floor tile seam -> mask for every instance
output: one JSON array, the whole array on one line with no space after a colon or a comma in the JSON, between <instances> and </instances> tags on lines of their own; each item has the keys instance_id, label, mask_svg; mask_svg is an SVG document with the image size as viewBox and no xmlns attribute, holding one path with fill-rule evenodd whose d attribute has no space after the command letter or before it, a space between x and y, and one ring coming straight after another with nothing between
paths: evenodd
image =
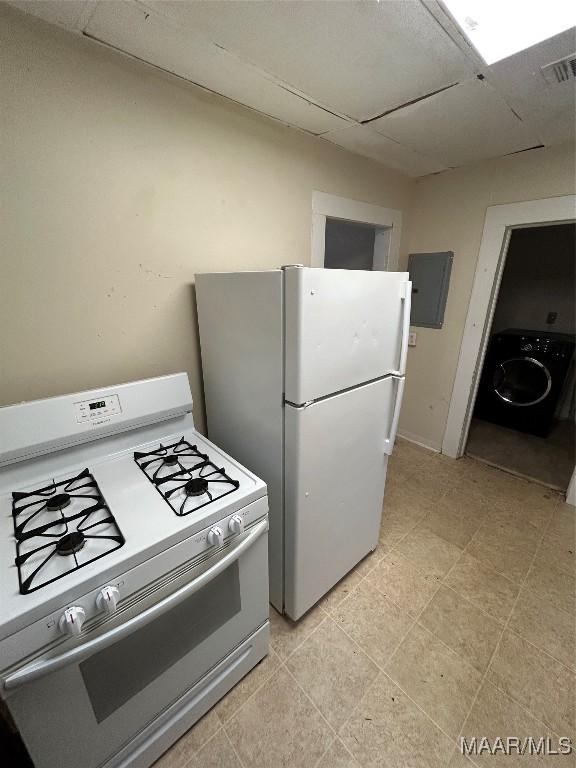
<instances>
[{"instance_id":1,"label":"floor tile seam","mask_svg":"<svg viewBox=\"0 0 576 768\"><path fill-rule=\"evenodd\" d=\"M516 586L520 586L520 582L511 579L510 575L498 570L492 563L486 563L475 555L470 555L472 557L480 562L484 567L505 578ZM475 538L482 528L484 524L482 524L465 547L464 552L470 554L468 550L469 550ZM525 579L535 559L531 559L530 564L522 581ZM533 553L533 558L535 558L541 544L541 540Z\"/></svg>"},{"instance_id":2,"label":"floor tile seam","mask_svg":"<svg viewBox=\"0 0 576 768\"><path fill-rule=\"evenodd\" d=\"M468 542L463 546L456 544L452 541L448 540L446 537L429 527L425 529L445 542L462 550L467 546L468 546ZM426 520L429 517L430 513L429 511L417 524L417 527L425 524ZM470 539L475 535L478 530L484 523L480 523L475 530L473 534L472 533Z\"/></svg>"},{"instance_id":3,"label":"floor tile seam","mask_svg":"<svg viewBox=\"0 0 576 768\"><path fill-rule=\"evenodd\" d=\"M416 620L404 637L389 657L386 663L388 666L401 647L408 634L416 625L420 627L430 634L433 638L439 642L450 652L455 655L469 667L476 672L479 672L466 658L449 646L431 630L426 627ZM447 736L454 742L456 747L460 746L458 740L460 734L456 737L449 734L440 726L435 722L433 718L424 711L409 695L395 679L389 670L379 667L384 674L397 685L414 704ZM483 682L483 677L480 678L474 697L474 702L478 695ZM468 714L463 719L460 728L463 728Z\"/></svg>"},{"instance_id":4,"label":"floor tile seam","mask_svg":"<svg viewBox=\"0 0 576 768\"><path fill-rule=\"evenodd\" d=\"M397 651L417 622L419 617L431 602L437 591L437 589L430 598L424 605L419 614L413 618L410 616L412 620L409 625L405 633L403 633L388 657L388 661L394 656ZM341 627L340 628L344 633L376 666L380 671L386 674L385 669L380 665L378 661L371 656L367 651L363 649L355 639L347 632L345 628Z\"/></svg>"},{"instance_id":5,"label":"floor tile seam","mask_svg":"<svg viewBox=\"0 0 576 768\"><path fill-rule=\"evenodd\" d=\"M390 673L383 669L382 672L394 686L400 690L406 697L418 710L430 722L441 732L443 736L447 737L451 743L456 744L456 740L457 738L445 731L443 727L436 722L431 715L430 715L418 704L391 675Z\"/></svg>"},{"instance_id":6,"label":"floor tile seam","mask_svg":"<svg viewBox=\"0 0 576 768\"><path fill-rule=\"evenodd\" d=\"M511 586L519 588L518 582L513 581L510 576L499 571L491 564L486 563L478 558L477 556L471 554L467 551L468 547L466 547L461 556L467 555L469 557L477 561L482 568L489 571L506 580ZM462 558L461 557L447 573L442 580L443 583L458 564Z\"/></svg>"},{"instance_id":7,"label":"floor tile seam","mask_svg":"<svg viewBox=\"0 0 576 768\"><path fill-rule=\"evenodd\" d=\"M320 757L315 761L313 766L309 767L312 768L317 768L328 753L330 749L335 742L335 739L332 739Z\"/></svg>"},{"instance_id":8,"label":"floor tile seam","mask_svg":"<svg viewBox=\"0 0 576 768\"><path fill-rule=\"evenodd\" d=\"M376 665L380 669L374 660L358 643L353 637L349 635L347 631L335 620L333 616L328 615L327 617L338 630L340 630L353 645L360 654L368 659L371 663ZM319 624L307 639L309 639L315 631L319 628L320 624ZM292 655L286 659L286 665L292 656ZM350 596L349 594L345 599L347 600ZM324 620L320 623L323 624Z\"/></svg>"},{"instance_id":9,"label":"floor tile seam","mask_svg":"<svg viewBox=\"0 0 576 768\"><path fill-rule=\"evenodd\" d=\"M426 576L430 576L430 572L425 571L419 568L418 565L408 558L397 546L415 529L411 529L395 544L391 546L389 551L384 556L380 562L391 552L394 551L408 561L411 566L420 574ZM431 532L436 536L446 543L450 544L460 549L460 553L456 561L449 569L448 573L460 559L466 548L462 548L448 541L437 533ZM441 582L444 576L439 578Z\"/></svg>"},{"instance_id":10,"label":"floor tile seam","mask_svg":"<svg viewBox=\"0 0 576 768\"><path fill-rule=\"evenodd\" d=\"M575 584L575 588L572 595L575 599L575 606L570 610L558 605L545 595L534 588L525 585L523 589L533 594L540 599L545 600L562 613L568 615L571 619L576 621L576 578L574 578ZM527 574L528 577L533 566L533 564Z\"/></svg>"},{"instance_id":11,"label":"floor tile seam","mask_svg":"<svg viewBox=\"0 0 576 768\"><path fill-rule=\"evenodd\" d=\"M427 719L434 725L458 747L460 743L453 737L448 734L412 699L380 664L368 653L362 649L354 638L352 638L344 628L340 627L353 643L354 643L366 654L379 670L383 674L396 685ZM400 638L388 658L387 663L391 660L415 625L418 623L419 618L430 604L440 588L441 584L440 582L437 588L410 624L406 631ZM352 708L349 717L340 725L339 733L344 727L350 720L355 712L360 706L362 701L375 683L375 680L367 689L356 706ZM483 681L483 678L479 684L474 700L476 699ZM464 726L466 717L464 718L463 723Z\"/></svg>"},{"instance_id":12,"label":"floor tile seam","mask_svg":"<svg viewBox=\"0 0 576 768\"><path fill-rule=\"evenodd\" d=\"M306 691L295 676L287 665L284 666L287 672L299 689L310 703L330 730L334 737L338 737L338 732L335 727L331 724L311 697Z\"/></svg>"},{"instance_id":13,"label":"floor tile seam","mask_svg":"<svg viewBox=\"0 0 576 768\"><path fill-rule=\"evenodd\" d=\"M469 668L480 675L482 674L467 658L449 645L443 639L439 637L429 628L417 620L415 623L418 627L426 632L430 635L446 649L450 653L454 655ZM394 652L393 657L392 655L388 661L388 664L400 649L398 647Z\"/></svg>"},{"instance_id":14,"label":"floor tile seam","mask_svg":"<svg viewBox=\"0 0 576 768\"><path fill-rule=\"evenodd\" d=\"M248 703L265 685L271 681L273 677L279 673L283 666L285 668L285 662L279 656L280 663L257 687L239 706L230 717L225 720L220 719L220 715L218 715L221 727L226 727ZM238 684L244 680L242 677Z\"/></svg>"},{"instance_id":15,"label":"floor tile seam","mask_svg":"<svg viewBox=\"0 0 576 768\"><path fill-rule=\"evenodd\" d=\"M466 553L470 548L475 539L478 535L480 531L483 527L488 521L484 520L478 527L466 545L463 549L463 553L462 554Z\"/></svg>"},{"instance_id":16,"label":"floor tile seam","mask_svg":"<svg viewBox=\"0 0 576 768\"><path fill-rule=\"evenodd\" d=\"M321 756L314 764L311 768L316 768L320 765L322 761L326 756L334 744L339 743L346 752L352 761L358 766L360 766L358 762L347 746L343 741L338 733L335 737L329 744L325 751Z\"/></svg>"},{"instance_id":17,"label":"floor tile seam","mask_svg":"<svg viewBox=\"0 0 576 768\"><path fill-rule=\"evenodd\" d=\"M236 757L241 767L242 768L246 768L246 767L227 730L226 729L225 725L223 725L222 728L224 732L226 738Z\"/></svg>"},{"instance_id":18,"label":"floor tile seam","mask_svg":"<svg viewBox=\"0 0 576 768\"><path fill-rule=\"evenodd\" d=\"M460 562L463 558L465 554L467 546L461 550L461 551L459 556L444 575L439 579L441 585L444 585L445 581Z\"/></svg>"},{"instance_id":19,"label":"floor tile seam","mask_svg":"<svg viewBox=\"0 0 576 768\"><path fill-rule=\"evenodd\" d=\"M531 562L520 585L507 619L501 631L499 636L481 679L480 684L466 716L464 719L460 735L461 736L464 730L476 703L480 692L486 681L494 659L498 653L503 637L509 626L529 571L535 558L540 545L550 524L550 520L542 533L541 539L533 554Z\"/></svg>"},{"instance_id":20,"label":"floor tile seam","mask_svg":"<svg viewBox=\"0 0 576 768\"><path fill-rule=\"evenodd\" d=\"M519 633L519 632L512 627L508 626L506 630L530 646L535 650L546 656L551 660L561 665L566 670L573 675L576 676L576 667L571 667L563 661L555 656L549 651L539 646Z\"/></svg>"},{"instance_id":21,"label":"floor tile seam","mask_svg":"<svg viewBox=\"0 0 576 768\"><path fill-rule=\"evenodd\" d=\"M303 644L326 618L330 616L325 609L323 609L321 605L317 604L310 610L316 610L324 614L323 618L319 621L317 625L292 649L288 655L284 658L276 651L277 656L278 655L282 662L286 662ZM282 619L286 620L284 614L281 614ZM300 617L302 618L297 621L302 621L304 617ZM274 648L272 642L272 646L274 650Z\"/></svg>"},{"instance_id":22,"label":"floor tile seam","mask_svg":"<svg viewBox=\"0 0 576 768\"><path fill-rule=\"evenodd\" d=\"M419 617L424 609L424 607L417 612L409 612L397 602L391 596L384 593L374 582L370 582L371 586L382 596L393 604L397 608L401 611L408 614L410 618L416 621ZM436 594L442 585L441 580L438 580L433 593L430 598L426 602L424 606L425 608L431 600ZM418 574L420 575L424 572L418 571Z\"/></svg>"},{"instance_id":23,"label":"floor tile seam","mask_svg":"<svg viewBox=\"0 0 576 768\"><path fill-rule=\"evenodd\" d=\"M379 675L382 671L378 664L364 651L363 651L377 667L378 671L374 679L370 682L362 695L358 700L351 708L347 718L340 724L337 735L344 745L344 742L341 735L344 728L350 721L353 716L360 708L362 703L371 690L375 685L378 679ZM355 642L349 635L348 638ZM359 648L360 646L356 643ZM343 630L346 634L345 630Z\"/></svg>"},{"instance_id":24,"label":"floor tile seam","mask_svg":"<svg viewBox=\"0 0 576 768\"><path fill-rule=\"evenodd\" d=\"M535 589L526 586L527 579L535 565L540 551L541 551L543 543L548 533L552 520L550 519L543 532L535 551L529 567L526 573L521 589L524 588L529 592L533 594L540 599L544 599L544 597ZM567 611L564 609L549 601L554 608L569 616L569 617L573 622L575 619L574 612ZM561 575L566 571L558 569L554 566L547 566ZM575 582L576 587L576 574L568 574Z\"/></svg>"},{"instance_id":25,"label":"floor tile seam","mask_svg":"<svg viewBox=\"0 0 576 768\"><path fill-rule=\"evenodd\" d=\"M379 673L386 675L390 679L383 666L364 649L360 645L343 627L339 627L349 639L359 650L361 652L368 657L371 662L375 665ZM359 708L362 701L375 683L378 676L377 674L375 679L367 688L363 695L355 706L353 706L348 717L344 720L339 729L338 733L340 733L344 727L349 721L353 715L355 711ZM415 618L410 624L406 632L402 635L400 639L389 656L388 660L394 655L408 634L416 623Z\"/></svg>"},{"instance_id":26,"label":"floor tile seam","mask_svg":"<svg viewBox=\"0 0 576 768\"><path fill-rule=\"evenodd\" d=\"M325 614L315 626L311 630L309 634L285 657L284 661L285 665L293 656L297 651L301 649L306 642L313 636L326 621L326 620L331 619L330 615L323 609L320 610ZM321 608L318 605L317 608Z\"/></svg>"},{"instance_id":27,"label":"floor tile seam","mask_svg":"<svg viewBox=\"0 0 576 768\"><path fill-rule=\"evenodd\" d=\"M428 513L424 513L410 528L406 530L394 544L390 545L391 549L395 548L421 523ZM386 542L381 542L386 545Z\"/></svg>"},{"instance_id":28,"label":"floor tile seam","mask_svg":"<svg viewBox=\"0 0 576 768\"><path fill-rule=\"evenodd\" d=\"M550 605L558 611L574 621L576 621L576 617L574 611L567 611L566 608L562 608L554 603L548 598L543 595L539 592L526 584L526 580L532 568L530 565L530 569L526 574L526 578L524 580L520 589L523 589L536 597L540 600L550 603Z\"/></svg>"},{"instance_id":29,"label":"floor tile seam","mask_svg":"<svg viewBox=\"0 0 576 768\"><path fill-rule=\"evenodd\" d=\"M563 735L568 735L566 734L561 734L555 730L555 728L545 723L541 716L535 713L524 703L493 680L487 677L488 682L518 706L527 714L551 732L551 734L559 738ZM573 725L572 730L575 729ZM569 729L568 725L567 729Z\"/></svg>"},{"instance_id":30,"label":"floor tile seam","mask_svg":"<svg viewBox=\"0 0 576 768\"><path fill-rule=\"evenodd\" d=\"M193 749L189 758L185 762L181 768L187 768L191 763L199 752L215 738L223 729L223 725L220 721L218 726L214 733L212 734L203 742L197 748ZM182 738L184 738L201 720L191 727L191 728ZM211 710L209 710L203 717L207 716Z\"/></svg>"},{"instance_id":31,"label":"floor tile seam","mask_svg":"<svg viewBox=\"0 0 576 768\"><path fill-rule=\"evenodd\" d=\"M501 619L493 615L479 606L464 595L461 594L458 590L451 586L447 584L442 584L442 586L454 593L476 611L486 617L496 622L499 626L504 627L509 619ZM511 611L514 609L512 607Z\"/></svg>"},{"instance_id":32,"label":"floor tile seam","mask_svg":"<svg viewBox=\"0 0 576 768\"><path fill-rule=\"evenodd\" d=\"M358 582L352 588L348 594L343 597L341 601L336 604L330 611L335 611L339 609L344 603L348 601L357 590L366 578L374 569L378 564L376 564L371 570L366 573L362 575L358 574L360 578ZM334 621L333 613L329 612L327 609L323 609L328 617ZM355 570L353 569L348 572L347 576Z\"/></svg>"}]
</instances>

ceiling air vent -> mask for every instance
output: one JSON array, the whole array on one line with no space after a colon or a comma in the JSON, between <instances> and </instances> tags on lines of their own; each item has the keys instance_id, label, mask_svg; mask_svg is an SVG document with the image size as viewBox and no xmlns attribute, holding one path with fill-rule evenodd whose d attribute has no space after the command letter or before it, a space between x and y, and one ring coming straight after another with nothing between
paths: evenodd
<instances>
[{"instance_id":1,"label":"ceiling air vent","mask_svg":"<svg viewBox=\"0 0 576 768\"><path fill-rule=\"evenodd\" d=\"M576 52L564 58L541 67L542 74L548 84L553 85L571 80L576 78Z\"/></svg>"}]
</instances>

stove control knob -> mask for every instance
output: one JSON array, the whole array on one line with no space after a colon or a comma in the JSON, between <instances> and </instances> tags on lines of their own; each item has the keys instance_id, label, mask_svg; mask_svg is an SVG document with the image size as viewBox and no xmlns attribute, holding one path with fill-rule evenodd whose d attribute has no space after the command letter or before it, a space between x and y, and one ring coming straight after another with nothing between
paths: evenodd
<instances>
[{"instance_id":1,"label":"stove control knob","mask_svg":"<svg viewBox=\"0 0 576 768\"><path fill-rule=\"evenodd\" d=\"M218 526L211 528L208 533L207 538L208 544L211 546L222 546L224 537L223 531Z\"/></svg>"},{"instance_id":2,"label":"stove control knob","mask_svg":"<svg viewBox=\"0 0 576 768\"><path fill-rule=\"evenodd\" d=\"M62 633L71 636L78 636L80 633L86 616L85 611L81 606L74 606L66 609L60 618L59 623L59 628Z\"/></svg>"},{"instance_id":3,"label":"stove control knob","mask_svg":"<svg viewBox=\"0 0 576 768\"><path fill-rule=\"evenodd\" d=\"M233 515L230 519L228 523L228 528L231 534L242 534L244 531L244 522L243 518L239 515Z\"/></svg>"},{"instance_id":4,"label":"stove control knob","mask_svg":"<svg viewBox=\"0 0 576 768\"><path fill-rule=\"evenodd\" d=\"M118 588L112 585L108 585L101 589L96 598L96 604L99 610L103 610L108 614L113 614L116 610L117 604L119 600L119 592Z\"/></svg>"}]
</instances>

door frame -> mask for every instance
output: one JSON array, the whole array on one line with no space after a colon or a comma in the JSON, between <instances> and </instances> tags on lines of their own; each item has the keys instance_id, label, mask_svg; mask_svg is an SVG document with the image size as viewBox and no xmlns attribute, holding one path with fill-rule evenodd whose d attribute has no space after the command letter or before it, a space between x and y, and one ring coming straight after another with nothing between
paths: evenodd
<instances>
[{"instance_id":1,"label":"door frame","mask_svg":"<svg viewBox=\"0 0 576 768\"><path fill-rule=\"evenodd\" d=\"M512 230L525 227L573 222L576 217L576 194L487 207L479 254L457 368L442 446L442 453L455 458L462 456L465 449L474 404L502 276L507 251Z\"/></svg>"},{"instance_id":2,"label":"door frame","mask_svg":"<svg viewBox=\"0 0 576 768\"><path fill-rule=\"evenodd\" d=\"M386 271L394 271L398 269L402 222L402 211L385 208L380 206L341 197L324 192L312 191L311 267L324 267L326 219L331 218L366 224L376 227L376 233L374 249L374 269Z\"/></svg>"}]
</instances>

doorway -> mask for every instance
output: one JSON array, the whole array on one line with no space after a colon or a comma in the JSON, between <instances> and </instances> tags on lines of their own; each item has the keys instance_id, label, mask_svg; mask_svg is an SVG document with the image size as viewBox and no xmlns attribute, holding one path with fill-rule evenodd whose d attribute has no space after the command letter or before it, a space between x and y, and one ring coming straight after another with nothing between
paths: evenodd
<instances>
[{"instance_id":1,"label":"doorway","mask_svg":"<svg viewBox=\"0 0 576 768\"><path fill-rule=\"evenodd\" d=\"M312 200L311 267L353 269L396 270L398 265L402 215L400 211L320 192L313 192Z\"/></svg>"},{"instance_id":2,"label":"doorway","mask_svg":"<svg viewBox=\"0 0 576 768\"><path fill-rule=\"evenodd\" d=\"M324 267L330 269L372 270L378 267L378 253L374 253L377 246L377 228L372 225L327 217L325 231L325 242Z\"/></svg>"},{"instance_id":3,"label":"doorway","mask_svg":"<svg viewBox=\"0 0 576 768\"><path fill-rule=\"evenodd\" d=\"M516 228L511 231L499 288L495 297L494 312L490 329L466 446L466 454L497 467L566 492L575 465L575 398L574 353L575 345L576 225L572 223Z\"/></svg>"}]
</instances>

